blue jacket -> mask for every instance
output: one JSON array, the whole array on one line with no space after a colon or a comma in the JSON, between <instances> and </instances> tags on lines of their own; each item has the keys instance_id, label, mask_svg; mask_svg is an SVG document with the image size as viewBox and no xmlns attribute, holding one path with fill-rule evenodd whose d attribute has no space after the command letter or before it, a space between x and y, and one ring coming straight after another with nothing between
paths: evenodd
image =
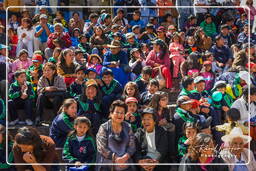
<instances>
[{"instance_id":1,"label":"blue jacket","mask_svg":"<svg viewBox=\"0 0 256 171\"><path fill-rule=\"evenodd\" d=\"M217 47L217 45L214 45L210 50L213 54L214 57L218 62L226 64L231 57L232 59L232 53L230 49L231 48L229 48L226 46L225 45L221 47Z\"/></svg>"},{"instance_id":2,"label":"blue jacket","mask_svg":"<svg viewBox=\"0 0 256 171\"><path fill-rule=\"evenodd\" d=\"M54 141L56 145L56 147L62 148L63 147L67 137L68 133L73 130L73 118L71 118L65 113L60 113L62 114L57 115L53 121L50 128L50 136Z\"/></svg>"},{"instance_id":3,"label":"blue jacket","mask_svg":"<svg viewBox=\"0 0 256 171\"><path fill-rule=\"evenodd\" d=\"M117 80L113 79L109 86L105 85L104 82L103 83L104 85L102 86L101 87L103 97L107 97L106 96L112 100L116 100L116 99L120 98L123 91L121 84L117 81Z\"/></svg>"},{"instance_id":4,"label":"blue jacket","mask_svg":"<svg viewBox=\"0 0 256 171\"><path fill-rule=\"evenodd\" d=\"M104 56L103 66L107 66L111 64L111 62L116 61L116 62L120 60L120 67L122 68L126 65L128 65L128 57L126 52L121 50L118 54L114 55L113 55L111 51L106 52Z\"/></svg>"},{"instance_id":5,"label":"blue jacket","mask_svg":"<svg viewBox=\"0 0 256 171\"><path fill-rule=\"evenodd\" d=\"M72 134L72 135L68 137L65 143L62 156L64 161L68 162L69 163L74 163L78 161L82 163L95 163L96 157L96 152L97 152L95 140L90 136L88 135L87 134L81 142L79 142L76 136L77 135Z\"/></svg>"}]
</instances>

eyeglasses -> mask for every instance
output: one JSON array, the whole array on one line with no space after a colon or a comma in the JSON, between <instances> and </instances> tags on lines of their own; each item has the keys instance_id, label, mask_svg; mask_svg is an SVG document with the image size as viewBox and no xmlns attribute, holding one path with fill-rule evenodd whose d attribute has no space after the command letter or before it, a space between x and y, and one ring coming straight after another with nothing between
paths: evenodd
<instances>
[{"instance_id":1,"label":"eyeglasses","mask_svg":"<svg viewBox=\"0 0 256 171\"><path fill-rule=\"evenodd\" d=\"M118 115L124 115L126 113L124 112L113 112L113 114Z\"/></svg>"}]
</instances>

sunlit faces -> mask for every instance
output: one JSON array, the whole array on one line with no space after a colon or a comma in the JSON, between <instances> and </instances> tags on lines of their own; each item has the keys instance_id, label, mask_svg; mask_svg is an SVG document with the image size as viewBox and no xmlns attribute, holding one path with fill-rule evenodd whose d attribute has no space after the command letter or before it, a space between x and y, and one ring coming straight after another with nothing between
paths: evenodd
<instances>
[{"instance_id":1,"label":"sunlit faces","mask_svg":"<svg viewBox=\"0 0 256 171\"><path fill-rule=\"evenodd\" d=\"M57 25L57 26L54 27L55 32L60 33L61 33L63 32L63 28L62 27Z\"/></svg>"},{"instance_id":2,"label":"sunlit faces","mask_svg":"<svg viewBox=\"0 0 256 171\"><path fill-rule=\"evenodd\" d=\"M76 61L82 61L84 58L83 53L77 53L75 56Z\"/></svg>"},{"instance_id":3,"label":"sunlit faces","mask_svg":"<svg viewBox=\"0 0 256 171\"><path fill-rule=\"evenodd\" d=\"M87 75L88 79L96 79L97 75L97 73L93 71L89 71Z\"/></svg>"},{"instance_id":4,"label":"sunlit faces","mask_svg":"<svg viewBox=\"0 0 256 171\"><path fill-rule=\"evenodd\" d=\"M103 81L106 85L110 85L111 81L112 83L113 77L112 75L103 75L102 79Z\"/></svg>"},{"instance_id":5,"label":"sunlit faces","mask_svg":"<svg viewBox=\"0 0 256 171\"><path fill-rule=\"evenodd\" d=\"M231 142L229 144L230 148L229 146L231 153L232 153L236 155L240 155L243 150L244 146L244 140L240 137L237 137L233 138Z\"/></svg>"},{"instance_id":6,"label":"sunlit faces","mask_svg":"<svg viewBox=\"0 0 256 171\"><path fill-rule=\"evenodd\" d=\"M90 86L86 88L85 94L88 99L92 100L96 97L97 93L97 88L94 86Z\"/></svg>"},{"instance_id":7,"label":"sunlit faces","mask_svg":"<svg viewBox=\"0 0 256 171\"><path fill-rule=\"evenodd\" d=\"M74 60L74 56L75 56L73 51L71 49L64 57L64 59L67 61L65 62L69 61L69 62Z\"/></svg>"},{"instance_id":8,"label":"sunlit faces","mask_svg":"<svg viewBox=\"0 0 256 171\"><path fill-rule=\"evenodd\" d=\"M101 36L103 32L103 31L100 27L96 27L95 32L95 33L97 36Z\"/></svg>"},{"instance_id":9,"label":"sunlit faces","mask_svg":"<svg viewBox=\"0 0 256 171\"><path fill-rule=\"evenodd\" d=\"M205 90L205 83L206 82L202 81L196 84L195 85L196 90L199 92L201 92Z\"/></svg>"},{"instance_id":10,"label":"sunlit faces","mask_svg":"<svg viewBox=\"0 0 256 171\"><path fill-rule=\"evenodd\" d=\"M124 120L125 116L125 109L123 107L117 106L116 106L113 112L114 113L110 113L110 116L112 120L112 122L121 124Z\"/></svg>"},{"instance_id":11,"label":"sunlit faces","mask_svg":"<svg viewBox=\"0 0 256 171\"><path fill-rule=\"evenodd\" d=\"M112 54L115 55L119 53L120 49L121 48L110 48Z\"/></svg>"},{"instance_id":12,"label":"sunlit faces","mask_svg":"<svg viewBox=\"0 0 256 171\"><path fill-rule=\"evenodd\" d=\"M152 94L156 93L159 89L159 87L155 85L151 84L149 84L148 87L148 91Z\"/></svg>"},{"instance_id":13,"label":"sunlit faces","mask_svg":"<svg viewBox=\"0 0 256 171\"><path fill-rule=\"evenodd\" d=\"M77 72L76 75L78 80L84 80L85 76L85 74L83 70L81 70Z\"/></svg>"},{"instance_id":14,"label":"sunlit faces","mask_svg":"<svg viewBox=\"0 0 256 171\"><path fill-rule=\"evenodd\" d=\"M20 61L26 61L28 57L28 54L27 53L23 53L23 54L19 56Z\"/></svg>"},{"instance_id":15,"label":"sunlit faces","mask_svg":"<svg viewBox=\"0 0 256 171\"><path fill-rule=\"evenodd\" d=\"M194 128L186 128L185 133L186 137L188 138L192 137L193 138L196 136L197 132L198 131Z\"/></svg>"},{"instance_id":16,"label":"sunlit faces","mask_svg":"<svg viewBox=\"0 0 256 171\"><path fill-rule=\"evenodd\" d=\"M160 99L159 104L162 108L166 108L168 104L168 97L166 96L161 98Z\"/></svg>"},{"instance_id":17,"label":"sunlit faces","mask_svg":"<svg viewBox=\"0 0 256 171\"><path fill-rule=\"evenodd\" d=\"M27 79L26 78L26 74L24 73L20 74L16 79L18 82L18 83L23 85L24 83Z\"/></svg>"},{"instance_id":18,"label":"sunlit faces","mask_svg":"<svg viewBox=\"0 0 256 171\"><path fill-rule=\"evenodd\" d=\"M135 113L137 110L137 103L133 102L129 102L128 104L127 102L128 112L132 113Z\"/></svg>"},{"instance_id":19,"label":"sunlit faces","mask_svg":"<svg viewBox=\"0 0 256 171\"><path fill-rule=\"evenodd\" d=\"M86 134L89 129L88 125L85 123L79 123L76 125L74 125L75 131L76 129L77 136L82 136Z\"/></svg>"},{"instance_id":20,"label":"sunlit faces","mask_svg":"<svg viewBox=\"0 0 256 171\"><path fill-rule=\"evenodd\" d=\"M32 153L34 148L34 147L35 146L31 145L17 144L19 148L20 148L23 153L30 152Z\"/></svg>"},{"instance_id":21,"label":"sunlit faces","mask_svg":"<svg viewBox=\"0 0 256 171\"><path fill-rule=\"evenodd\" d=\"M136 90L135 90L134 86L129 86L126 88L126 92L129 97L133 97L135 93Z\"/></svg>"},{"instance_id":22,"label":"sunlit faces","mask_svg":"<svg viewBox=\"0 0 256 171\"><path fill-rule=\"evenodd\" d=\"M142 79L146 81L149 81L150 77L150 75L148 74L142 74Z\"/></svg>"},{"instance_id":23,"label":"sunlit faces","mask_svg":"<svg viewBox=\"0 0 256 171\"><path fill-rule=\"evenodd\" d=\"M55 73L56 71L52 69L51 68L46 66L45 68L44 66L43 72L43 76L49 79L51 79Z\"/></svg>"},{"instance_id":24,"label":"sunlit faces","mask_svg":"<svg viewBox=\"0 0 256 171\"><path fill-rule=\"evenodd\" d=\"M77 104L75 103L71 104L69 107L65 108L64 109L65 113L67 113L71 118L75 118L76 117L77 109Z\"/></svg>"},{"instance_id":25,"label":"sunlit faces","mask_svg":"<svg viewBox=\"0 0 256 171\"><path fill-rule=\"evenodd\" d=\"M152 133L155 127L155 123L156 124L153 117L153 114L144 114L142 118L142 124L145 130L150 133L151 131Z\"/></svg>"}]
</instances>

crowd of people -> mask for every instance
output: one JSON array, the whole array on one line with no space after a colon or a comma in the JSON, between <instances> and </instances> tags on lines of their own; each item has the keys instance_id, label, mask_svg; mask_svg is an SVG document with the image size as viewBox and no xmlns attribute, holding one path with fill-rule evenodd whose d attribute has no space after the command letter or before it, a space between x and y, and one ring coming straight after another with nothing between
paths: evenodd
<instances>
[{"instance_id":1,"label":"crowd of people","mask_svg":"<svg viewBox=\"0 0 256 171\"><path fill-rule=\"evenodd\" d=\"M256 170L255 158L256 154L256 33L251 29L256 11L251 0L247 0L246 5L251 9L237 8L194 8L172 9L113 9L114 16L105 9L95 12L77 11L59 8L55 12L43 6L34 11L24 7L18 11L11 10L8 17L8 22L0 24L0 33L3 38L4 28L8 30L7 45L1 39L0 54L0 168L21 171L57 171L61 167L57 165L41 165L41 163L69 163L66 170L127 171L167 171L171 170L190 171L247 171ZM11 127L20 127L14 137L8 136L8 142L6 146L6 122ZM41 135L37 128L49 124L49 135ZM48 122L44 120L48 114L45 109L51 109L56 116ZM194 6L213 5L204 0L195 0ZM179 163L184 164L179 166L159 165L163 163ZM29 165L18 165L14 166L6 164L6 159L10 163L26 163ZM89 165L94 163L115 163L120 165ZM158 0L158 6L165 6L165 0ZM21 116L20 110L24 111L25 116ZM7 149L9 158L4 157ZM8 92L8 97L5 97L5 88ZM57 155L57 150L61 150L61 155ZM239 6L235 0L233 6ZM178 5L186 5L180 1Z\"/></svg>"}]
</instances>

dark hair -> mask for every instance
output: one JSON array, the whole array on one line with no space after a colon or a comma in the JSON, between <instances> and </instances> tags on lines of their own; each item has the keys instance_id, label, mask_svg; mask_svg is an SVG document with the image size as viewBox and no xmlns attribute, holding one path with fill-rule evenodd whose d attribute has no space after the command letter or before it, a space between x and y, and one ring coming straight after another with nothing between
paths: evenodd
<instances>
[{"instance_id":1,"label":"dark hair","mask_svg":"<svg viewBox=\"0 0 256 171\"><path fill-rule=\"evenodd\" d=\"M97 13L92 13L89 15L89 19L96 18L98 18L99 17Z\"/></svg>"},{"instance_id":2,"label":"dark hair","mask_svg":"<svg viewBox=\"0 0 256 171\"><path fill-rule=\"evenodd\" d=\"M26 74L26 71L23 69L19 70L18 70L14 73L14 77L17 78L22 74Z\"/></svg>"},{"instance_id":3,"label":"dark hair","mask_svg":"<svg viewBox=\"0 0 256 171\"><path fill-rule=\"evenodd\" d=\"M136 12L135 10L133 14L135 14L141 16L141 12L138 10L136 10Z\"/></svg>"},{"instance_id":4,"label":"dark hair","mask_svg":"<svg viewBox=\"0 0 256 171\"><path fill-rule=\"evenodd\" d=\"M67 98L69 99L65 99L63 103L58 112L58 114L62 112L64 112L65 109L70 107L71 105L75 103L76 104L77 104L76 100L75 100L72 98Z\"/></svg>"},{"instance_id":5,"label":"dark hair","mask_svg":"<svg viewBox=\"0 0 256 171\"><path fill-rule=\"evenodd\" d=\"M231 123L231 128L234 129L232 128L236 127L236 123L235 122L239 120L240 120L241 117L240 112L238 109L234 108L230 108L226 113L227 117L230 119Z\"/></svg>"},{"instance_id":6,"label":"dark hair","mask_svg":"<svg viewBox=\"0 0 256 171\"><path fill-rule=\"evenodd\" d=\"M212 17L212 15L210 14L206 14L204 18L206 19L210 17L211 19Z\"/></svg>"},{"instance_id":7,"label":"dark hair","mask_svg":"<svg viewBox=\"0 0 256 171\"><path fill-rule=\"evenodd\" d=\"M76 68L75 73L80 72L78 71L83 71L85 74L86 68L85 66L80 66Z\"/></svg>"},{"instance_id":8,"label":"dark hair","mask_svg":"<svg viewBox=\"0 0 256 171\"><path fill-rule=\"evenodd\" d=\"M173 16L169 13L167 13L164 17L164 21L167 21L167 18L171 16L171 17Z\"/></svg>"},{"instance_id":9,"label":"dark hair","mask_svg":"<svg viewBox=\"0 0 256 171\"><path fill-rule=\"evenodd\" d=\"M2 134L2 145L5 150L6 145L6 130L5 126L0 124L0 134ZM8 144L10 147L11 142L13 139L13 137L9 134L7 135L8 137Z\"/></svg>"},{"instance_id":10,"label":"dark hair","mask_svg":"<svg viewBox=\"0 0 256 171\"><path fill-rule=\"evenodd\" d=\"M105 75L111 75L113 78L113 74L112 70L108 69L104 69L102 73L102 77Z\"/></svg>"},{"instance_id":11,"label":"dark hair","mask_svg":"<svg viewBox=\"0 0 256 171\"><path fill-rule=\"evenodd\" d=\"M153 85L158 87L159 89L159 84L158 80L154 79L152 79L149 81L149 85Z\"/></svg>"},{"instance_id":12,"label":"dark hair","mask_svg":"<svg viewBox=\"0 0 256 171\"><path fill-rule=\"evenodd\" d=\"M185 122L183 125L183 130L185 135L185 133L186 129L190 128L195 129L198 133L199 131L198 123L196 122Z\"/></svg>"},{"instance_id":13,"label":"dark hair","mask_svg":"<svg viewBox=\"0 0 256 171\"><path fill-rule=\"evenodd\" d=\"M83 55L83 53L80 49L76 49L75 51L75 55L82 53Z\"/></svg>"},{"instance_id":14,"label":"dark hair","mask_svg":"<svg viewBox=\"0 0 256 171\"><path fill-rule=\"evenodd\" d=\"M127 106L124 101L120 100L116 100L111 104L110 108L109 112L110 110L110 113L113 113L116 107L120 107L124 108L126 114L127 110Z\"/></svg>"},{"instance_id":15,"label":"dark hair","mask_svg":"<svg viewBox=\"0 0 256 171\"><path fill-rule=\"evenodd\" d=\"M194 79L190 77L187 76L183 78L182 83L181 83L183 88L188 89L186 88L194 82Z\"/></svg>"},{"instance_id":16,"label":"dark hair","mask_svg":"<svg viewBox=\"0 0 256 171\"><path fill-rule=\"evenodd\" d=\"M151 114L153 117L154 123L155 121L157 125L157 116L155 114L151 113L141 113L141 118L143 118L145 114ZM153 110L154 110L154 109L153 108Z\"/></svg>"},{"instance_id":17,"label":"dark hair","mask_svg":"<svg viewBox=\"0 0 256 171\"><path fill-rule=\"evenodd\" d=\"M165 98L163 97L167 97L168 99L169 95L168 97L168 93L160 91L159 91L155 93L152 98L149 104L149 107L151 107L155 109L157 112L160 108L160 104L159 106L160 99Z\"/></svg>"},{"instance_id":18,"label":"dark hair","mask_svg":"<svg viewBox=\"0 0 256 171\"><path fill-rule=\"evenodd\" d=\"M76 13L79 17L81 15L79 13L75 11L75 12L72 13L72 15L73 17Z\"/></svg>"},{"instance_id":19,"label":"dark hair","mask_svg":"<svg viewBox=\"0 0 256 171\"><path fill-rule=\"evenodd\" d=\"M249 90L250 88L250 95L256 95L256 87L253 85L250 86L246 85L243 89L243 95L246 101L248 100Z\"/></svg>"},{"instance_id":20,"label":"dark hair","mask_svg":"<svg viewBox=\"0 0 256 171\"><path fill-rule=\"evenodd\" d=\"M27 50L26 49L22 49L21 51L20 49L19 55L18 55L20 59L20 56L24 55L22 54L27 54L27 57L29 55Z\"/></svg>"},{"instance_id":21,"label":"dark hair","mask_svg":"<svg viewBox=\"0 0 256 171\"><path fill-rule=\"evenodd\" d=\"M18 132L15 137L15 143L18 144L27 145L31 145L35 148L33 148L33 152L38 163L39 161L39 163L43 160L42 155L43 151L45 151L46 146L44 144L38 132L35 128L29 127L21 127L23 128L19 128Z\"/></svg>"},{"instance_id":22,"label":"dark hair","mask_svg":"<svg viewBox=\"0 0 256 171\"><path fill-rule=\"evenodd\" d=\"M208 134L202 133L198 133L192 142L193 143L189 146L188 150L188 154L191 158L194 161L199 160L197 159L201 156L201 152L202 148L207 148L207 147L212 140L212 136Z\"/></svg>"},{"instance_id":23,"label":"dark hair","mask_svg":"<svg viewBox=\"0 0 256 171\"><path fill-rule=\"evenodd\" d=\"M47 67L48 67L52 70L56 72L55 73L53 76L54 77L58 75L57 73L57 69L55 64L51 62L48 62L44 64L43 69L43 70Z\"/></svg>"},{"instance_id":24,"label":"dark hair","mask_svg":"<svg viewBox=\"0 0 256 171\"><path fill-rule=\"evenodd\" d=\"M222 83L215 87L216 90L220 88L226 88L226 84L224 83Z\"/></svg>"},{"instance_id":25,"label":"dark hair","mask_svg":"<svg viewBox=\"0 0 256 171\"><path fill-rule=\"evenodd\" d=\"M222 37L221 35L217 35L215 38L216 41L220 40Z\"/></svg>"},{"instance_id":26,"label":"dark hair","mask_svg":"<svg viewBox=\"0 0 256 171\"><path fill-rule=\"evenodd\" d=\"M92 137L94 137L91 130L91 122L87 117L83 116L81 116L77 117L74 121L74 126L79 125L77 124L85 123L89 128L86 134ZM77 133L75 129L69 133L68 136L74 135L78 134Z\"/></svg>"},{"instance_id":27,"label":"dark hair","mask_svg":"<svg viewBox=\"0 0 256 171\"><path fill-rule=\"evenodd\" d=\"M165 56L168 52L168 48L165 42L163 41L159 41L159 42L158 44L158 40L156 44L160 46L160 50L162 53L163 54L159 53L162 54L158 57L161 59L164 59ZM163 43L160 43L161 42Z\"/></svg>"},{"instance_id":28,"label":"dark hair","mask_svg":"<svg viewBox=\"0 0 256 171\"><path fill-rule=\"evenodd\" d=\"M126 90L128 86L130 86L134 87L135 91L135 93L134 97L137 99L139 99L139 90L137 84L134 82L130 81L125 85L123 93L123 96L127 97L127 95Z\"/></svg>"},{"instance_id":29,"label":"dark hair","mask_svg":"<svg viewBox=\"0 0 256 171\"><path fill-rule=\"evenodd\" d=\"M32 26L32 22L30 18L24 18L23 17L22 22L25 22L29 24L28 27L27 31L28 30L31 30L33 25Z\"/></svg>"},{"instance_id":30,"label":"dark hair","mask_svg":"<svg viewBox=\"0 0 256 171\"><path fill-rule=\"evenodd\" d=\"M151 76L152 74L152 67L150 66L145 66L144 68L143 66L142 73L142 74L146 74Z\"/></svg>"}]
</instances>

